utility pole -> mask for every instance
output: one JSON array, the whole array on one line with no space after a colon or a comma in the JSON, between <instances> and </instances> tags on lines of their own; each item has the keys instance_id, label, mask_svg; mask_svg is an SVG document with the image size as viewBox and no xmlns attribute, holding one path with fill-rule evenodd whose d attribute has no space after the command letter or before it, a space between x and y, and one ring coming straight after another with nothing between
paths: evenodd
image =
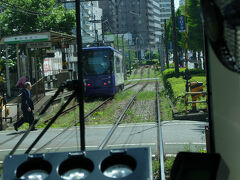
<instances>
[{"instance_id":1,"label":"utility pole","mask_svg":"<svg viewBox=\"0 0 240 180\"><path fill-rule=\"evenodd\" d=\"M121 0L119 0L117 3L117 0L115 0L115 4L112 0L110 0L112 4L115 8L116 16L116 27L117 41L117 48L119 51L119 47L118 32L118 19L119 11L119 7Z\"/></svg>"},{"instance_id":2,"label":"utility pole","mask_svg":"<svg viewBox=\"0 0 240 180\"><path fill-rule=\"evenodd\" d=\"M10 81L9 71L8 60L9 60L8 53L8 45L6 45L6 60L5 58L6 62L6 75L7 89L7 93L10 98L11 96Z\"/></svg>"},{"instance_id":3,"label":"utility pole","mask_svg":"<svg viewBox=\"0 0 240 180\"><path fill-rule=\"evenodd\" d=\"M124 35L122 35L122 50L123 62L123 66L124 80L128 79L127 78L126 69L126 65L125 60L126 62L125 57L125 53L124 40Z\"/></svg>"},{"instance_id":4,"label":"utility pole","mask_svg":"<svg viewBox=\"0 0 240 180\"><path fill-rule=\"evenodd\" d=\"M187 71L188 67L188 30L187 15L187 0L185 0L185 25L186 29L185 34L186 41L185 48L185 60L186 66L185 64L186 68Z\"/></svg>"},{"instance_id":5,"label":"utility pole","mask_svg":"<svg viewBox=\"0 0 240 180\"><path fill-rule=\"evenodd\" d=\"M101 21L102 35L102 42L104 45L104 30L103 17L101 15Z\"/></svg>"},{"instance_id":6,"label":"utility pole","mask_svg":"<svg viewBox=\"0 0 240 180\"><path fill-rule=\"evenodd\" d=\"M176 28L175 17L175 13L174 0L171 0L171 8L172 14L171 12L172 16L172 21L173 27L172 25L173 31L172 37L173 41L173 57L175 64L175 73L177 78L179 75L179 63L177 53L177 49L176 34Z\"/></svg>"},{"instance_id":7,"label":"utility pole","mask_svg":"<svg viewBox=\"0 0 240 180\"><path fill-rule=\"evenodd\" d=\"M167 70L169 67L168 52L168 32L166 22L166 18L164 21L165 36L165 46L166 56L166 60Z\"/></svg>"},{"instance_id":8,"label":"utility pole","mask_svg":"<svg viewBox=\"0 0 240 180\"><path fill-rule=\"evenodd\" d=\"M117 48L119 51L119 46L118 33L118 5L115 6L116 10L115 8L116 12L116 23L117 37Z\"/></svg>"},{"instance_id":9,"label":"utility pole","mask_svg":"<svg viewBox=\"0 0 240 180\"><path fill-rule=\"evenodd\" d=\"M98 32L96 28L96 23L95 14L94 16L94 22L93 20L94 24L94 28L95 36L95 40L98 44Z\"/></svg>"},{"instance_id":10,"label":"utility pole","mask_svg":"<svg viewBox=\"0 0 240 180\"><path fill-rule=\"evenodd\" d=\"M82 44L81 27L80 8L80 0L76 0L75 8L76 10L76 22L77 40L77 48L78 66L78 81L80 85L80 88L78 93L77 94L77 98L79 105L79 117L80 129L81 151L85 151L85 130L84 111L84 90L83 75L83 71L82 66L83 68L82 51Z\"/></svg>"}]
</instances>

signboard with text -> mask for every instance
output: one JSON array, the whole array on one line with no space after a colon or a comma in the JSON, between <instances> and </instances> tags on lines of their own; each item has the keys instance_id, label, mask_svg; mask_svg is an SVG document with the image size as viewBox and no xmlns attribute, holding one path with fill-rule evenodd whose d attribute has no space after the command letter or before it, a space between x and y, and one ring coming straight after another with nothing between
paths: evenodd
<instances>
[{"instance_id":1,"label":"signboard with text","mask_svg":"<svg viewBox=\"0 0 240 180\"><path fill-rule=\"evenodd\" d=\"M50 40L50 36L49 33L44 33L46 34L35 34L27 35L23 35L8 37L4 38L4 43L7 44L16 44L20 43L35 42L49 41Z\"/></svg>"},{"instance_id":2,"label":"signboard with text","mask_svg":"<svg viewBox=\"0 0 240 180\"><path fill-rule=\"evenodd\" d=\"M184 15L180 15L179 17L178 15L178 24L179 32L185 32L186 28L185 23L185 16Z\"/></svg>"}]
</instances>

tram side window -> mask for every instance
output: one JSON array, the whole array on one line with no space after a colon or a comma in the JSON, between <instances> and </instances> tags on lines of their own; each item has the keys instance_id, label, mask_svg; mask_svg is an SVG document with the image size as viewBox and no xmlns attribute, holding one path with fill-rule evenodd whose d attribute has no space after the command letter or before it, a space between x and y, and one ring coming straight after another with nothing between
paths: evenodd
<instances>
[{"instance_id":1,"label":"tram side window","mask_svg":"<svg viewBox=\"0 0 240 180\"><path fill-rule=\"evenodd\" d=\"M119 57L116 57L116 73L120 73L121 71L120 61Z\"/></svg>"}]
</instances>

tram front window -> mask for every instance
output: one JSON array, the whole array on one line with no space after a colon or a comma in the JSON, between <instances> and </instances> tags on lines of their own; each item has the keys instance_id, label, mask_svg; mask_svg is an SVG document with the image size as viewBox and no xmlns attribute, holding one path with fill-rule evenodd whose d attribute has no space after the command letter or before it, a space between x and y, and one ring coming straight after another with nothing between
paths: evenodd
<instances>
[{"instance_id":1,"label":"tram front window","mask_svg":"<svg viewBox=\"0 0 240 180\"><path fill-rule=\"evenodd\" d=\"M84 54L84 69L85 75L99 75L110 74L111 72L109 57L109 51L85 51Z\"/></svg>"}]
</instances>

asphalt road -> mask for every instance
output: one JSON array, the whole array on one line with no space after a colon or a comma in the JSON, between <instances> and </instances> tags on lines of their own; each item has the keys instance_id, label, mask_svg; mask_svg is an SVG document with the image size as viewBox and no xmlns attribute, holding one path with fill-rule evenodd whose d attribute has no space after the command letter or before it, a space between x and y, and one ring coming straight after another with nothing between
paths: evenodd
<instances>
[{"instance_id":1,"label":"asphalt road","mask_svg":"<svg viewBox=\"0 0 240 180\"><path fill-rule=\"evenodd\" d=\"M204 122L184 121L170 121L162 123L163 138L164 144L164 151L166 155L175 154L180 151L198 151L206 148L204 127L208 124ZM154 123L142 123L140 124L124 124L120 125L111 138L106 149L119 148L128 148L150 146L152 150L152 154L157 154L157 125ZM73 127L64 134L60 136L38 152L40 153L45 152L51 152L72 151L79 150L80 139L79 128ZM97 125L95 126L86 126L86 150L96 150L103 140L111 128L111 125ZM0 161L3 161L5 156L8 154L21 137L23 133L22 132L8 131L4 131L0 133ZM50 129L42 138L36 146L31 152L32 153L63 130L63 128L58 128L54 129ZM37 130L38 131L32 131L15 153L17 154L24 153L29 146L41 131Z\"/></svg>"}]
</instances>

